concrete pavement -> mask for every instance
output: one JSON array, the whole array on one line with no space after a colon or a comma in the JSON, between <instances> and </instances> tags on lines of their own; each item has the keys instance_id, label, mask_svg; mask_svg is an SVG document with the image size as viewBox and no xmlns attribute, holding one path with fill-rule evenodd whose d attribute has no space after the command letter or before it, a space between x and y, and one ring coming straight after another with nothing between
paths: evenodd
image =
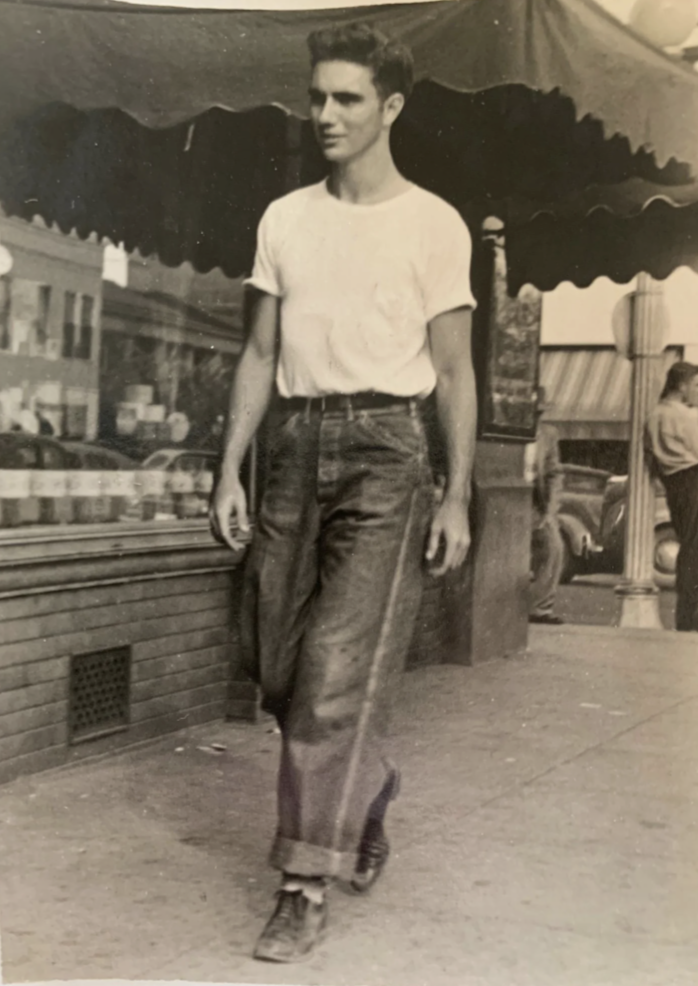
<instances>
[{"instance_id":1,"label":"concrete pavement","mask_svg":"<svg viewBox=\"0 0 698 986\"><path fill-rule=\"evenodd\" d=\"M695 986L698 976L698 637L589 627L533 628L530 654L474 668L445 667L418 669L404 676L392 733L393 753L403 765L403 792L389 812L389 831L395 854L369 900L333 892L328 939L306 964L295 966L259 965L248 956L268 913L277 878L264 864L274 825L274 784L279 738L268 722L253 726L223 723L192 729L125 752L17 781L0 788L0 924L4 982L104 978L356 986Z\"/></svg>"}]
</instances>

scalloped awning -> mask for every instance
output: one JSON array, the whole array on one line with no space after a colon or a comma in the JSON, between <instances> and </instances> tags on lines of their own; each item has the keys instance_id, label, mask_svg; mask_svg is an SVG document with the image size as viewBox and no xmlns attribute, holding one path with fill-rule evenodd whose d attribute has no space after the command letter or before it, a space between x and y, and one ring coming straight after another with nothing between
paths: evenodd
<instances>
[{"instance_id":1,"label":"scalloped awning","mask_svg":"<svg viewBox=\"0 0 698 986\"><path fill-rule=\"evenodd\" d=\"M603 123L605 134L626 136L633 150L650 149L661 167L673 157L698 171L698 76L686 65L658 51L589 0L449 0L354 9L264 11L246 10L207 11L148 7L101 0L1 0L0 5L0 129L50 102L62 102L79 109L119 108L149 127L172 126L217 106L237 111L276 103L303 115L308 72L305 37L317 25L367 18L413 47L418 76L459 92L477 92L504 85L521 85L544 94L558 90L573 101L577 119L590 115Z\"/></svg>"},{"instance_id":2,"label":"scalloped awning","mask_svg":"<svg viewBox=\"0 0 698 986\"><path fill-rule=\"evenodd\" d=\"M105 0L0 0L0 199L8 212L28 219L37 214L83 236L96 232L176 266L187 259L201 272L219 266L232 277L250 268L257 222L266 204L294 184L315 180L323 173L307 123L294 123L278 105L303 114L308 73L305 37L312 27L366 18L412 45L420 81L394 133L394 152L407 176L451 200L467 218L475 235L480 220L493 211L507 221L509 279L512 290L527 280L545 289L568 279L581 286L602 274L624 282L643 269L663 278L679 263L698 267L698 185L690 180L698 170L698 76L686 65L653 48L589 0L454 0L322 11L206 11L145 7Z\"/></svg>"}]
</instances>

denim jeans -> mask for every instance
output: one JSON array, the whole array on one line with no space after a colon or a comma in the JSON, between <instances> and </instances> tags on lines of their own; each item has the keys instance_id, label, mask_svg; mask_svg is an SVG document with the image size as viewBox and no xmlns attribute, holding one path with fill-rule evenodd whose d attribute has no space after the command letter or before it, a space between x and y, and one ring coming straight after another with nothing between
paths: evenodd
<instances>
[{"instance_id":1,"label":"denim jeans","mask_svg":"<svg viewBox=\"0 0 698 986\"><path fill-rule=\"evenodd\" d=\"M406 657L421 596L422 567L433 499L433 486L423 422L414 403L379 410L328 413L301 411L284 416L272 438L267 483L248 560L243 603L242 638L246 669L261 686L264 708L276 716L283 737L278 786L278 828L271 854L271 864L288 872L310 876L348 876L352 871L368 808L386 779L381 739L386 729L391 698Z\"/></svg>"}]
</instances>

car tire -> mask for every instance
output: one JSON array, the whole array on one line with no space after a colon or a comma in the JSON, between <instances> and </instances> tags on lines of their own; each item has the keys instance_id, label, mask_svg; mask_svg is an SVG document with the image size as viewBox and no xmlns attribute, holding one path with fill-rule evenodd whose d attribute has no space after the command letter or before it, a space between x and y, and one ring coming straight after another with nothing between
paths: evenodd
<instances>
[{"instance_id":1,"label":"car tire","mask_svg":"<svg viewBox=\"0 0 698 986\"><path fill-rule=\"evenodd\" d=\"M654 535L654 550L653 563L655 584L661 589L675 589L676 573L676 558L678 554L679 543L673 528L668 524L655 528Z\"/></svg>"}]
</instances>

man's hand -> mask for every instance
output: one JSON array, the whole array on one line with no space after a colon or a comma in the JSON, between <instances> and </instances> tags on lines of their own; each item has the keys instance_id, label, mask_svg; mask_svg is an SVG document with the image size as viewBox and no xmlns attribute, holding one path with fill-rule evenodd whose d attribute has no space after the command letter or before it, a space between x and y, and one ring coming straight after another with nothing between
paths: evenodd
<instances>
[{"instance_id":1,"label":"man's hand","mask_svg":"<svg viewBox=\"0 0 698 986\"><path fill-rule=\"evenodd\" d=\"M231 523L234 518L237 522L237 526L240 533L246 534L249 530L246 495L243 487L238 477L231 481L219 482L214 491L209 508L209 519L212 533L215 539L228 546L235 551L240 550L245 543L242 539L233 537L231 533Z\"/></svg>"},{"instance_id":2,"label":"man's hand","mask_svg":"<svg viewBox=\"0 0 698 986\"><path fill-rule=\"evenodd\" d=\"M458 568L464 562L469 550L471 539L468 506L459 500L446 497L439 506L432 522L426 556L427 562L431 564L436 559L442 539L445 545L444 555L439 566L430 568L431 574L436 577L444 575L447 571Z\"/></svg>"}]
</instances>

